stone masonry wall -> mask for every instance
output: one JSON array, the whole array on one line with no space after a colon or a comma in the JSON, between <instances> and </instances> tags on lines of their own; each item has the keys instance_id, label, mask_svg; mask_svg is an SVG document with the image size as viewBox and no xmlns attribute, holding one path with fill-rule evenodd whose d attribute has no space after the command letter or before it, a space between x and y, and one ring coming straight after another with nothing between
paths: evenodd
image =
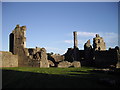
<instances>
[{"instance_id":1,"label":"stone masonry wall","mask_svg":"<svg viewBox=\"0 0 120 90\"><path fill-rule=\"evenodd\" d=\"M47 59L46 49L44 48L43 47L40 51L40 67L45 68L45 67L49 67L49 63Z\"/></svg>"},{"instance_id":2,"label":"stone masonry wall","mask_svg":"<svg viewBox=\"0 0 120 90\"><path fill-rule=\"evenodd\" d=\"M94 50L100 50L98 51L105 50L106 50L106 45L103 38L98 35L100 34L96 34L96 36L97 37L93 38L93 46Z\"/></svg>"},{"instance_id":3,"label":"stone masonry wall","mask_svg":"<svg viewBox=\"0 0 120 90\"><path fill-rule=\"evenodd\" d=\"M16 55L14 55L10 52L0 51L0 55L1 53L0 58L1 58L0 61L1 65L0 63L1 66L0 67L18 67L18 56Z\"/></svg>"},{"instance_id":4,"label":"stone masonry wall","mask_svg":"<svg viewBox=\"0 0 120 90\"><path fill-rule=\"evenodd\" d=\"M95 54L95 65L99 67L110 67L112 64L112 66L116 66L118 60L117 55L117 51L115 50L109 50L107 51L96 51Z\"/></svg>"},{"instance_id":5,"label":"stone masonry wall","mask_svg":"<svg viewBox=\"0 0 120 90\"><path fill-rule=\"evenodd\" d=\"M55 54L50 56L53 58L54 58L55 62L59 62L64 60L64 56L63 55Z\"/></svg>"}]
</instances>

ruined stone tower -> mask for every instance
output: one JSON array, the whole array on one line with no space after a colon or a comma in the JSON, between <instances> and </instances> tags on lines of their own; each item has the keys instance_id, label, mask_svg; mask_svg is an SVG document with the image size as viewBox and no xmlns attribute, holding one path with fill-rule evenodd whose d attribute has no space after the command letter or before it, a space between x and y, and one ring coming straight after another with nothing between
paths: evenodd
<instances>
[{"instance_id":1,"label":"ruined stone tower","mask_svg":"<svg viewBox=\"0 0 120 90\"><path fill-rule=\"evenodd\" d=\"M33 67L49 67L49 64L47 58L46 49L44 48L36 48L38 47L34 48L26 48L26 26L21 26L21 27L18 25L17 24L15 28L10 35L10 47L9 51L13 53L13 54L18 56L18 67L30 67L28 66Z\"/></svg>"},{"instance_id":2,"label":"ruined stone tower","mask_svg":"<svg viewBox=\"0 0 120 90\"><path fill-rule=\"evenodd\" d=\"M73 57L73 61L77 61L77 58L78 54L77 56L78 47L78 43L77 36L77 32L75 31L73 32L74 40L74 50Z\"/></svg>"},{"instance_id":3,"label":"ruined stone tower","mask_svg":"<svg viewBox=\"0 0 120 90\"><path fill-rule=\"evenodd\" d=\"M77 32L75 31L73 32L74 40L74 48L78 48L78 43L77 36Z\"/></svg>"},{"instance_id":4,"label":"ruined stone tower","mask_svg":"<svg viewBox=\"0 0 120 90\"><path fill-rule=\"evenodd\" d=\"M98 36L100 35L98 34L97 33L95 38L93 38L93 48L94 50L103 51L101 50L106 50L106 46L104 41L102 37Z\"/></svg>"},{"instance_id":5,"label":"ruined stone tower","mask_svg":"<svg viewBox=\"0 0 120 90\"><path fill-rule=\"evenodd\" d=\"M17 24L14 30L13 30L9 37L10 37L10 44L9 51L13 53L14 55L18 55L18 66L27 66L28 64L28 58L25 54L25 52L24 48L26 48L26 26L21 26L21 27L18 25Z\"/></svg>"},{"instance_id":6,"label":"ruined stone tower","mask_svg":"<svg viewBox=\"0 0 120 90\"><path fill-rule=\"evenodd\" d=\"M19 50L22 48L26 48L26 26L19 27L21 26L17 25L16 26L15 28L10 35L10 50L8 50L14 54L18 54Z\"/></svg>"}]
</instances>

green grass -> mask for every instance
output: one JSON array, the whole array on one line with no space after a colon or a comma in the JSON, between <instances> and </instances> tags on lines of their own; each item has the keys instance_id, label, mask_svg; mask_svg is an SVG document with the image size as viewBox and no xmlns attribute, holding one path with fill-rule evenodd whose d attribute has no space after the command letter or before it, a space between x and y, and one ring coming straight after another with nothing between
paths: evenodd
<instances>
[{"instance_id":1,"label":"green grass","mask_svg":"<svg viewBox=\"0 0 120 90\"><path fill-rule=\"evenodd\" d=\"M29 72L38 73L51 74L65 75L73 74L71 73L75 74L88 74L83 72L91 70L93 70L93 68L86 68L88 67L80 68L41 68L35 67L37 68L33 67L5 67L1 69L7 70L11 70L20 71ZM80 72L78 73L77 71L81 71L81 73ZM75 71L75 72L74 73L74 71Z\"/></svg>"},{"instance_id":2,"label":"green grass","mask_svg":"<svg viewBox=\"0 0 120 90\"><path fill-rule=\"evenodd\" d=\"M61 87L66 88L71 88L69 87L76 88L74 87L83 88L106 88L115 87L117 86L112 86L108 84L109 85L100 82L99 80L102 78L107 78L117 80L118 78L118 76L110 74L105 73L91 72L95 69L93 68L84 67L80 68L46 68L28 67L4 67L3 69L2 67L3 84L3 88L53 88L53 87L57 88Z\"/></svg>"}]
</instances>

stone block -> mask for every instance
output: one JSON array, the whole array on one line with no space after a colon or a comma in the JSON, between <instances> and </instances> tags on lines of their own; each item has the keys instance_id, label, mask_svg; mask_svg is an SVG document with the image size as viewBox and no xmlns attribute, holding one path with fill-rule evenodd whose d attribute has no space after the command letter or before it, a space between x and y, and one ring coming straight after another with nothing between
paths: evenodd
<instances>
[{"instance_id":1,"label":"stone block","mask_svg":"<svg viewBox=\"0 0 120 90\"><path fill-rule=\"evenodd\" d=\"M56 65L50 60L48 60L49 65L50 67L54 67Z\"/></svg>"},{"instance_id":2,"label":"stone block","mask_svg":"<svg viewBox=\"0 0 120 90\"><path fill-rule=\"evenodd\" d=\"M72 64L73 67L81 67L81 63L78 61L73 61Z\"/></svg>"},{"instance_id":3,"label":"stone block","mask_svg":"<svg viewBox=\"0 0 120 90\"><path fill-rule=\"evenodd\" d=\"M73 64L67 61L63 61L59 63L58 66L58 67L63 68L71 67L72 65Z\"/></svg>"},{"instance_id":4,"label":"stone block","mask_svg":"<svg viewBox=\"0 0 120 90\"><path fill-rule=\"evenodd\" d=\"M7 52L4 51L0 52L0 60L1 58L0 62L0 64L1 62L0 67L18 67L18 56L17 55L13 55L11 52Z\"/></svg>"}]
</instances>

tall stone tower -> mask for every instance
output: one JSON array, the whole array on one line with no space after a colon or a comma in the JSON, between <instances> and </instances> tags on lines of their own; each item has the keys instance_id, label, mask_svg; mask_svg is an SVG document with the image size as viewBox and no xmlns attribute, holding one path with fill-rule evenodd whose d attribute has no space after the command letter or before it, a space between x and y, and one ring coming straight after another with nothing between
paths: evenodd
<instances>
[{"instance_id":1,"label":"tall stone tower","mask_svg":"<svg viewBox=\"0 0 120 90\"><path fill-rule=\"evenodd\" d=\"M77 32L75 31L73 32L74 40L74 48L78 48L78 43L77 36Z\"/></svg>"},{"instance_id":2,"label":"tall stone tower","mask_svg":"<svg viewBox=\"0 0 120 90\"><path fill-rule=\"evenodd\" d=\"M95 38L93 38L93 46L94 50L103 51L101 50L106 50L106 46L104 41L102 37L98 36L100 35L98 34L97 33Z\"/></svg>"},{"instance_id":3,"label":"tall stone tower","mask_svg":"<svg viewBox=\"0 0 120 90\"><path fill-rule=\"evenodd\" d=\"M77 54L78 48L78 43L77 36L77 32L75 31L73 32L74 40L74 49L73 53L74 51L73 56L73 61L77 61L78 57L77 59L78 54L77 56L78 52Z\"/></svg>"},{"instance_id":4,"label":"tall stone tower","mask_svg":"<svg viewBox=\"0 0 120 90\"><path fill-rule=\"evenodd\" d=\"M10 37L10 42L8 43L10 43L9 47L10 45L9 50L9 51L13 53L14 54L18 54L20 49L26 48L26 26L21 26L21 27L18 25L17 24L14 30L13 30L9 37Z\"/></svg>"}]
</instances>

